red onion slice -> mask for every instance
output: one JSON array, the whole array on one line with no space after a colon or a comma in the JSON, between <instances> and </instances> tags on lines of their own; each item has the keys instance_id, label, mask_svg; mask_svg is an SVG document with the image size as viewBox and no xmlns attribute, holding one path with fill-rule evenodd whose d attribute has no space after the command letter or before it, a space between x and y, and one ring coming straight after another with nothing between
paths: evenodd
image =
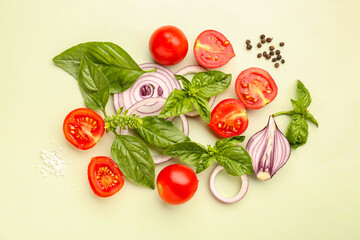
<instances>
[{"instance_id":1,"label":"red onion slice","mask_svg":"<svg viewBox=\"0 0 360 240\"><path fill-rule=\"evenodd\" d=\"M149 72L142 75L134 84L131 88L121 93L114 94L113 98L116 111L121 107L124 107L124 110L129 109L133 105L140 101L144 100L144 99L161 97L162 98L167 98L172 91L176 88L181 89L179 81L175 78L173 73L166 68L160 65L152 63L147 63L139 65L141 69L146 70L150 70L155 68L158 70L155 72ZM153 101L142 106L137 109L134 113L141 116L154 115L158 115L163 107L164 103L160 102Z\"/></svg>"},{"instance_id":2,"label":"red onion slice","mask_svg":"<svg viewBox=\"0 0 360 240\"><path fill-rule=\"evenodd\" d=\"M198 65L190 65L181 69L174 74L177 75L182 75L184 76L188 74L195 74L199 72L203 72L208 70L207 69L202 67ZM194 110L192 111L184 114L187 116L190 117L200 116L199 115L198 111ZM209 104L211 108L214 104L216 99L216 96L209 98Z\"/></svg>"},{"instance_id":3,"label":"red onion slice","mask_svg":"<svg viewBox=\"0 0 360 240\"><path fill-rule=\"evenodd\" d=\"M138 102L132 106L128 109L128 113L129 115L135 113L138 108L142 107L147 104L151 103L156 102L163 104L165 103L166 99L164 98L149 98ZM180 117L182 125L182 131L186 134L184 135L189 136L189 124L184 114L182 114L178 117ZM157 156L153 156L153 159L155 164L159 164L167 161L171 159L172 159L172 157L163 155L155 155ZM128 130L120 129L120 134L128 134Z\"/></svg>"},{"instance_id":4,"label":"red onion slice","mask_svg":"<svg viewBox=\"0 0 360 240\"><path fill-rule=\"evenodd\" d=\"M240 201L246 194L247 193L249 184L248 177L247 175L242 175L241 177L242 185L241 183L241 188L238 194L235 196L231 198L227 198L223 197L220 193L218 193L215 187L215 179L216 175L224 168L222 166L218 165L213 171L210 177L210 189L213 195L220 201L226 203L234 203Z\"/></svg>"},{"instance_id":5,"label":"red onion slice","mask_svg":"<svg viewBox=\"0 0 360 240\"><path fill-rule=\"evenodd\" d=\"M252 163L254 171L257 177L262 180L268 180L286 163L290 156L291 151L290 144L282 132L278 128L274 119L272 116L270 116L266 127L251 137L247 144L246 149L250 155L252 159Z\"/></svg>"}]
</instances>

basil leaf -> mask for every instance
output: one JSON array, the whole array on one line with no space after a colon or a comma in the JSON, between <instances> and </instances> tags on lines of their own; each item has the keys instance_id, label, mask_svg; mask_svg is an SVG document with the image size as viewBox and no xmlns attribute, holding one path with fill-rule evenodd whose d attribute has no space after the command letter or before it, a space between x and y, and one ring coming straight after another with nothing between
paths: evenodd
<instances>
[{"instance_id":1,"label":"basil leaf","mask_svg":"<svg viewBox=\"0 0 360 240\"><path fill-rule=\"evenodd\" d=\"M302 106L299 101L296 101L292 99L290 99L292 105L294 109L295 110L293 110L295 114L300 113L301 113L303 109Z\"/></svg>"},{"instance_id":2,"label":"basil leaf","mask_svg":"<svg viewBox=\"0 0 360 240\"><path fill-rule=\"evenodd\" d=\"M210 123L211 117L211 113L210 106L208 100L205 99L200 97L192 97L190 98L191 102L197 110L202 118L208 123Z\"/></svg>"},{"instance_id":3,"label":"basil leaf","mask_svg":"<svg viewBox=\"0 0 360 240\"><path fill-rule=\"evenodd\" d=\"M187 90L189 90L191 85L191 83L188 79L181 75L175 75L175 77L176 79L181 81L184 89Z\"/></svg>"},{"instance_id":4,"label":"basil leaf","mask_svg":"<svg viewBox=\"0 0 360 240\"><path fill-rule=\"evenodd\" d=\"M245 136L234 136L232 137L231 137L223 139L216 141L215 147L219 150L220 150L225 147L237 145L235 144L240 143L244 141L245 140Z\"/></svg>"},{"instance_id":5,"label":"basil leaf","mask_svg":"<svg viewBox=\"0 0 360 240\"><path fill-rule=\"evenodd\" d=\"M155 189L155 166L153 160L149 151L146 145L142 141L135 137L130 135L117 135L112 145L111 150L111 154L113 159L118 165L120 169L125 176L132 181L136 183L150 188Z\"/></svg>"},{"instance_id":6,"label":"basil leaf","mask_svg":"<svg viewBox=\"0 0 360 240\"><path fill-rule=\"evenodd\" d=\"M196 166L196 172L197 174L203 171L209 167L216 159L216 157L214 156L210 156L209 154L205 153L199 158L199 160Z\"/></svg>"},{"instance_id":7,"label":"basil leaf","mask_svg":"<svg viewBox=\"0 0 360 240\"><path fill-rule=\"evenodd\" d=\"M301 105L303 109L306 109L310 104L312 100L310 94L308 90L300 80L297 80L297 89L298 101L300 105Z\"/></svg>"},{"instance_id":8,"label":"basil leaf","mask_svg":"<svg viewBox=\"0 0 360 240\"><path fill-rule=\"evenodd\" d=\"M167 148L174 144L179 142L190 141L190 138L187 136L171 122L165 119L160 118L153 116L148 116L143 118L142 117L143 122L141 126L135 127L136 133L142 137L144 141L152 145L154 145L160 148Z\"/></svg>"},{"instance_id":9,"label":"basil leaf","mask_svg":"<svg viewBox=\"0 0 360 240\"><path fill-rule=\"evenodd\" d=\"M104 111L110 95L109 91L110 87L108 79L106 77L90 59L85 56L81 57L81 63L79 69L78 83L80 88L81 93L84 99L86 106L91 109L98 109Z\"/></svg>"},{"instance_id":10,"label":"basil leaf","mask_svg":"<svg viewBox=\"0 0 360 240\"><path fill-rule=\"evenodd\" d=\"M253 169L250 155L248 153L243 147L239 145L234 145L236 146L231 146L221 149L217 155L217 161L219 165L223 166L227 173L228 173L234 176L238 176L251 174L253 173Z\"/></svg>"},{"instance_id":11,"label":"basil leaf","mask_svg":"<svg viewBox=\"0 0 360 240\"><path fill-rule=\"evenodd\" d=\"M203 98L209 98L219 94L229 87L229 86L231 82L231 74L226 74L220 71L207 71L205 72L200 72L194 75L193 80L192 78L191 84L192 88L196 89L198 90L197 95Z\"/></svg>"},{"instance_id":12,"label":"basil leaf","mask_svg":"<svg viewBox=\"0 0 360 240\"><path fill-rule=\"evenodd\" d=\"M182 114L186 113L192 110L192 105L190 100L186 95L186 93L180 90L176 89L168 95L168 97L162 110L158 116L161 118L171 117L174 116L178 116Z\"/></svg>"},{"instance_id":13,"label":"basil leaf","mask_svg":"<svg viewBox=\"0 0 360 240\"><path fill-rule=\"evenodd\" d=\"M188 164L195 166L197 166L197 162L198 163L201 156L208 153L206 148L200 144L199 144L195 142L180 142L182 143L177 143L171 146L164 151L163 154L174 157L179 157L181 161L183 161Z\"/></svg>"},{"instance_id":14,"label":"basil leaf","mask_svg":"<svg viewBox=\"0 0 360 240\"><path fill-rule=\"evenodd\" d=\"M305 144L307 142L308 132L308 125L306 119L299 114L292 115L292 119L288 126L286 133L286 137L288 140L292 148L296 149L298 147Z\"/></svg>"},{"instance_id":15,"label":"basil leaf","mask_svg":"<svg viewBox=\"0 0 360 240\"><path fill-rule=\"evenodd\" d=\"M307 111L305 115L305 118L313 123L318 127L319 127L319 125L317 121L311 113Z\"/></svg>"},{"instance_id":16,"label":"basil leaf","mask_svg":"<svg viewBox=\"0 0 360 240\"><path fill-rule=\"evenodd\" d=\"M91 61L96 64L109 80L110 84L110 92L113 93L122 92L130 88L141 75L146 72L142 70L126 51L116 44L109 42L86 42L88 43L83 43L70 48L53 58L53 62L58 66L63 69L77 79L78 79L78 73L82 55L88 56Z\"/></svg>"}]
</instances>

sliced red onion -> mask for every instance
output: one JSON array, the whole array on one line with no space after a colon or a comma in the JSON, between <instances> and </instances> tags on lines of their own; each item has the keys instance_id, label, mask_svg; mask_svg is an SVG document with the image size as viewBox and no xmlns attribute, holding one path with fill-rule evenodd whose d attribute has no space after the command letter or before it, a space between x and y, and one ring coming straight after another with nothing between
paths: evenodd
<instances>
[{"instance_id":1,"label":"sliced red onion","mask_svg":"<svg viewBox=\"0 0 360 240\"><path fill-rule=\"evenodd\" d=\"M121 107L124 107L124 110L128 109L136 103L145 99L158 97L167 98L172 91L176 88L181 89L179 81L175 78L173 73L166 68L160 65L152 63L147 63L139 65L141 69L146 70L150 70L155 68L158 70L155 72L149 72L144 74L140 77L138 79L131 88L121 93L114 94L113 98L116 111ZM158 115L163 107L164 103L160 102L153 101L142 106L137 109L134 113L141 116L154 115Z\"/></svg>"},{"instance_id":2,"label":"sliced red onion","mask_svg":"<svg viewBox=\"0 0 360 240\"><path fill-rule=\"evenodd\" d=\"M268 180L286 163L290 156L291 151L290 144L282 132L278 128L274 119L272 116L270 116L266 127L251 137L248 142L246 148L252 159L252 163L254 171L257 177L262 180Z\"/></svg>"},{"instance_id":3,"label":"sliced red onion","mask_svg":"<svg viewBox=\"0 0 360 240\"><path fill-rule=\"evenodd\" d=\"M199 72L203 72L208 70L207 69L202 67L198 65L190 65L181 69L174 74L178 75L182 75L184 76L188 74L195 74ZM199 116L199 115L198 111L195 110L187 113L185 113L186 116L191 117ZM211 108L214 104L216 99L216 96L209 98L209 104Z\"/></svg>"},{"instance_id":4,"label":"sliced red onion","mask_svg":"<svg viewBox=\"0 0 360 240\"><path fill-rule=\"evenodd\" d=\"M138 108L142 107L147 104L154 102L156 102L160 103L164 105L166 98L149 98L138 102L132 106L128 109L128 113L129 115L135 113ZM182 114L178 117L180 117L182 125L182 130L186 136L189 136L189 124L184 114ZM153 156L153 159L155 164L159 164L167 161L171 159L172 159L172 157L163 155L155 155L157 156ZM120 134L128 134L128 130L120 129Z\"/></svg>"},{"instance_id":5,"label":"sliced red onion","mask_svg":"<svg viewBox=\"0 0 360 240\"><path fill-rule=\"evenodd\" d=\"M240 191L235 196L231 198L227 198L223 197L220 193L218 193L215 187L215 179L216 175L224 168L222 166L218 165L214 170L211 175L210 178L210 189L213 195L220 201L226 203L234 203L241 200L246 194L248 189L249 184L247 175L243 175L241 176L241 180L242 182Z\"/></svg>"}]
</instances>

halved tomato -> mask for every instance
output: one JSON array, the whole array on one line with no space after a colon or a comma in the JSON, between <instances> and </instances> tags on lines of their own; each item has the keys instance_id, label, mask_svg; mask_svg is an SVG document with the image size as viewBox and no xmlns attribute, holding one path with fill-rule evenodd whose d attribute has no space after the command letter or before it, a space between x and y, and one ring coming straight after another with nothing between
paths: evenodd
<instances>
[{"instance_id":1,"label":"halved tomato","mask_svg":"<svg viewBox=\"0 0 360 240\"><path fill-rule=\"evenodd\" d=\"M104 121L100 115L93 111L89 109L85 108L80 108L72 111L67 115L64 121L63 126L63 131L66 139L77 148L85 150L93 147L100 139L103 135L105 131L105 125Z\"/></svg>"},{"instance_id":2,"label":"halved tomato","mask_svg":"<svg viewBox=\"0 0 360 240\"><path fill-rule=\"evenodd\" d=\"M218 103L211 113L211 120L209 125L211 129L213 129L219 136L226 137L230 137L242 134L247 128L248 124L248 119L244 105L239 101L235 99L225 99Z\"/></svg>"},{"instance_id":3,"label":"halved tomato","mask_svg":"<svg viewBox=\"0 0 360 240\"><path fill-rule=\"evenodd\" d=\"M235 55L233 48L231 44L227 38L222 34L214 30L207 30L199 34L195 42L194 49L194 54L196 59L201 66L208 68L217 68L222 66L229 62Z\"/></svg>"},{"instance_id":4,"label":"halved tomato","mask_svg":"<svg viewBox=\"0 0 360 240\"><path fill-rule=\"evenodd\" d=\"M90 185L92 189L95 194L101 197L108 197L113 195L117 192L122 188L124 184L124 180L121 172L116 163L111 159L107 157L103 156L99 156L97 157L93 157L90 162L88 166L88 178Z\"/></svg>"},{"instance_id":5,"label":"halved tomato","mask_svg":"<svg viewBox=\"0 0 360 240\"><path fill-rule=\"evenodd\" d=\"M245 70L241 72L237 78L235 85L235 89L237 96L241 102L243 102L246 108L251 109L259 109L263 107L267 104L274 100L277 94L278 89L276 83L268 72L262 69L253 67Z\"/></svg>"}]
</instances>

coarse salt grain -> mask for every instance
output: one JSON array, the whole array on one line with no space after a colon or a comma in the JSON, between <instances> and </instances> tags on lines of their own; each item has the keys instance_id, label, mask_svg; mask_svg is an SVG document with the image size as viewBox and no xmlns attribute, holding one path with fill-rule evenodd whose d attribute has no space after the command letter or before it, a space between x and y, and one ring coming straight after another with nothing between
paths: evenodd
<instances>
[{"instance_id":1,"label":"coarse salt grain","mask_svg":"<svg viewBox=\"0 0 360 240\"><path fill-rule=\"evenodd\" d=\"M52 151L42 150L41 149L40 154L42 161L42 165L38 165L38 167L42 166L41 167L40 173L46 178L49 174L59 176L59 175L64 176L66 168L65 163L63 156L63 147L58 148L60 149L50 150Z\"/></svg>"}]
</instances>

